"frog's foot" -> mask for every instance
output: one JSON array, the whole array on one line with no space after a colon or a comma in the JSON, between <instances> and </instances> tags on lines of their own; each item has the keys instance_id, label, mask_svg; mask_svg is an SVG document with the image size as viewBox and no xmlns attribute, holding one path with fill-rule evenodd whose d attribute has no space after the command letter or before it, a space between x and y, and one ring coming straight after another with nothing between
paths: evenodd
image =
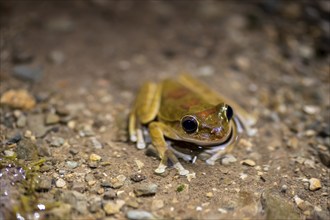
<instances>
[{"instance_id":1,"label":"frog's foot","mask_svg":"<svg viewBox=\"0 0 330 220\"><path fill-rule=\"evenodd\" d=\"M212 157L208 159L205 161L208 165L214 165L217 159L213 159Z\"/></svg>"},{"instance_id":2,"label":"frog's foot","mask_svg":"<svg viewBox=\"0 0 330 220\"><path fill-rule=\"evenodd\" d=\"M180 162L176 162L178 163L174 164L174 169L175 167L178 171L180 175L185 176L190 173L189 172L189 171L184 168Z\"/></svg>"},{"instance_id":3,"label":"frog's foot","mask_svg":"<svg viewBox=\"0 0 330 220\"><path fill-rule=\"evenodd\" d=\"M144 140L143 134L141 129L140 128L136 130L136 145L138 149L142 149L146 148L146 144Z\"/></svg>"},{"instance_id":4,"label":"frog's foot","mask_svg":"<svg viewBox=\"0 0 330 220\"><path fill-rule=\"evenodd\" d=\"M159 168L155 169L155 173L160 174L164 173L167 167L166 165L161 162L158 167Z\"/></svg>"}]
</instances>

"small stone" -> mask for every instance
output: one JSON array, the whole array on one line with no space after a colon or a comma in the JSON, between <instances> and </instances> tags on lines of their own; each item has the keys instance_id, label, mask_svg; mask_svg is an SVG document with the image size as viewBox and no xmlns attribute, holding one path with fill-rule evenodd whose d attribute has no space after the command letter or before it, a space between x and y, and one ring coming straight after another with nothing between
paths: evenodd
<instances>
[{"instance_id":1,"label":"small stone","mask_svg":"<svg viewBox=\"0 0 330 220\"><path fill-rule=\"evenodd\" d=\"M29 115L29 117L27 119L28 128L30 129L37 138L42 137L44 137L50 129L50 128L45 126L44 123L44 115L40 114L36 114L38 115Z\"/></svg>"},{"instance_id":2,"label":"small stone","mask_svg":"<svg viewBox=\"0 0 330 220\"><path fill-rule=\"evenodd\" d=\"M190 173L186 175L187 177L188 182L191 182L191 180L196 178L196 173Z\"/></svg>"},{"instance_id":3,"label":"small stone","mask_svg":"<svg viewBox=\"0 0 330 220\"><path fill-rule=\"evenodd\" d=\"M131 180L135 182L140 182L146 179L147 177L145 175L138 173L134 174L133 173L130 177Z\"/></svg>"},{"instance_id":4,"label":"small stone","mask_svg":"<svg viewBox=\"0 0 330 220\"><path fill-rule=\"evenodd\" d=\"M55 64L61 64L65 61L65 57L63 53L64 52L58 51L54 50L56 51L51 51L51 52L48 57L50 62L51 62Z\"/></svg>"},{"instance_id":5,"label":"small stone","mask_svg":"<svg viewBox=\"0 0 330 220\"><path fill-rule=\"evenodd\" d=\"M32 136L32 131L28 130L26 130L24 134L24 137L27 138L31 138Z\"/></svg>"},{"instance_id":6,"label":"small stone","mask_svg":"<svg viewBox=\"0 0 330 220\"><path fill-rule=\"evenodd\" d=\"M121 174L117 176L118 177L112 178L110 180L110 187L115 188L113 189L117 189L123 186L126 179L126 176L125 176Z\"/></svg>"},{"instance_id":7,"label":"small stone","mask_svg":"<svg viewBox=\"0 0 330 220\"><path fill-rule=\"evenodd\" d=\"M129 219L134 220L148 220L155 219L155 217L150 213L146 211L142 210L130 210L126 213L126 217Z\"/></svg>"},{"instance_id":8,"label":"small stone","mask_svg":"<svg viewBox=\"0 0 330 220\"><path fill-rule=\"evenodd\" d=\"M287 184L286 186L285 184L281 186L281 191L282 193L286 193L287 189L288 189Z\"/></svg>"},{"instance_id":9,"label":"small stone","mask_svg":"<svg viewBox=\"0 0 330 220\"><path fill-rule=\"evenodd\" d=\"M234 163L238 160L233 156L234 155L228 154L223 158L222 157L221 164L224 165L229 165L230 163Z\"/></svg>"},{"instance_id":10,"label":"small stone","mask_svg":"<svg viewBox=\"0 0 330 220\"><path fill-rule=\"evenodd\" d=\"M296 195L294 196L294 200L298 208L303 211L310 209L313 206L310 203L304 200L303 200Z\"/></svg>"},{"instance_id":11,"label":"small stone","mask_svg":"<svg viewBox=\"0 0 330 220\"><path fill-rule=\"evenodd\" d=\"M100 161L102 159L101 156L98 155L94 153L92 153L89 158L91 161Z\"/></svg>"},{"instance_id":12,"label":"small stone","mask_svg":"<svg viewBox=\"0 0 330 220\"><path fill-rule=\"evenodd\" d=\"M32 61L33 60L33 56L29 51L20 49L15 49L13 52L13 54L12 61L16 64L28 63Z\"/></svg>"},{"instance_id":13,"label":"small stone","mask_svg":"<svg viewBox=\"0 0 330 220\"><path fill-rule=\"evenodd\" d=\"M56 187L61 188L62 188L67 185L66 184L65 180L64 180L61 178L60 178L56 181L55 185L56 183Z\"/></svg>"},{"instance_id":14,"label":"small stone","mask_svg":"<svg viewBox=\"0 0 330 220\"><path fill-rule=\"evenodd\" d=\"M73 182L72 189L72 190L83 193L85 191L86 187L85 188L85 183L81 182Z\"/></svg>"},{"instance_id":15,"label":"small stone","mask_svg":"<svg viewBox=\"0 0 330 220\"><path fill-rule=\"evenodd\" d=\"M50 157L52 155L52 151L51 150L48 146L48 145L42 143L38 148L38 152L39 156Z\"/></svg>"},{"instance_id":16,"label":"small stone","mask_svg":"<svg viewBox=\"0 0 330 220\"><path fill-rule=\"evenodd\" d=\"M118 200L114 202L110 201L112 202L107 202L103 205L103 209L106 213L108 215L112 215L120 212L120 209L124 206L125 202L126 201L120 200Z\"/></svg>"},{"instance_id":17,"label":"small stone","mask_svg":"<svg viewBox=\"0 0 330 220\"><path fill-rule=\"evenodd\" d=\"M215 195L211 192L207 192L206 195L206 197L211 198Z\"/></svg>"},{"instance_id":18,"label":"small stone","mask_svg":"<svg viewBox=\"0 0 330 220\"><path fill-rule=\"evenodd\" d=\"M13 71L13 75L18 78L22 80L25 80L35 82L39 81L42 75L42 71L41 67L32 67L25 65L18 65L14 67Z\"/></svg>"},{"instance_id":19,"label":"small stone","mask_svg":"<svg viewBox=\"0 0 330 220\"><path fill-rule=\"evenodd\" d=\"M300 219L300 218L299 214L295 211L294 207L291 202L289 202L277 193L275 191L269 190L265 190L267 191L263 192L261 202L262 206L265 211L266 217L265 219Z\"/></svg>"},{"instance_id":20,"label":"small stone","mask_svg":"<svg viewBox=\"0 0 330 220\"><path fill-rule=\"evenodd\" d=\"M23 138L18 144L16 150L18 160L19 159L30 160L34 160L38 159L38 148L36 144L34 143L29 139Z\"/></svg>"},{"instance_id":21,"label":"small stone","mask_svg":"<svg viewBox=\"0 0 330 220\"><path fill-rule=\"evenodd\" d=\"M53 207L55 208L49 210L48 218L51 219L68 219L70 218L70 214L72 209L72 206L68 204L64 203L59 203L61 204L57 207Z\"/></svg>"},{"instance_id":22,"label":"small stone","mask_svg":"<svg viewBox=\"0 0 330 220\"><path fill-rule=\"evenodd\" d=\"M116 198L117 198L117 193L115 191L111 190L107 191L104 193L103 199L106 200L112 200Z\"/></svg>"},{"instance_id":23,"label":"small stone","mask_svg":"<svg viewBox=\"0 0 330 220\"><path fill-rule=\"evenodd\" d=\"M51 125L56 124L60 121L60 117L58 115L51 113L50 113L46 115L45 124L47 125Z\"/></svg>"},{"instance_id":24,"label":"small stone","mask_svg":"<svg viewBox=\"0 0 330 220\"><path fill-rule=\"evenodd\" d=\"M292 137L287 141L287 145L289 148L296 149L297 149L298 145L299 142L297 137Z\"/></svg>"},{"instance_id":25,"label":"small stone","mask_svg":"<svg viewBox=\"0 0 330 220\"><path fill-rule=\"evenodd\" d=\"M68 168L73 169L77 167L78 166L78 162L74 161L66 161L66 165Z\"/></svg>"},{"instance_id":26,"label":"small stone","mask_svg":"<svg viewBox=\"0 0 330 220\"><path fill-rule=\"evenodd\" d=\"M316 114L320 112L320 107L311 105L306 105L303 107L303 111L308 114L312 115Z\"/></svg>"},{"instance_id":27,"label":"small stone","mask_svg":"<svg viewBox=\"0 0 330 220\"><path fill-rule=\"evenodd\" d=\"M134 191L135 195L139 197L140 196L148 196L155 195L157 191L158 187L156 184L152 183L147 183L149 184L143 183L145 184L141 184L135 187Z\"/></svg>"},{"instance_id":28,"label":"small stone","mask_svg":"<svg viewBox=\"0 0 330 220\"><path fill-rule=\"evenodd\" d=\"M6 157L14 157L15 156L15 152L11 150L5 150L4 153Z\"/></svg>"},{"instance_id":29,"label":"small stone","mask_svg":"<svg viewBox=\"0 0 330 220\"><path fill-rule=\"evenodd\" d=\"M59 137L53 137L53 138L50 144L51 147L59 147L63 145L65 141L64 140L63 138Z\"/></svg>"},{"instance_id":30,"label":"small stone","mask_svg":"<svg viewBox=\"0 0 330 220\"><path fill-rule=\"evenodd\" d=\"M90 140L92 147L94 147L96 149L102 149L102 147L103 147L101 142L99 142L95 137L91 137L93 138L90 138Z\"/></svg>"},{"instance_id":31,"label":"small stone","mask_svg":"<svg viewBox=\"0 0 330 220\"><path fill-rule=\"evenodd\" d=\"M322 188L321 183L321 181L319 179L315 178L311 178L309 181L309 188L311 191L315 191Z\"/></svg>"},{"instance_id":32,"label":"small stone","mask_svg":"<svg viewBox=\"0 0 330 220\"><path fill-rule=\"evenodd\" d=\"M94 161L90 161L88 164L89 167L93 169L97 168L98 167L98 163Z\"/></svg>"},{"instance_id":33,"label":"small stone","mask_svg":"<svg viewBox=\"0 0 330 220\"><path fill-rule=\"evenodd\" d=\"M95 200L97 201L92 201L90 204L89 208L87 209L92 213L96 213L101 209L102 205L102 201L100 200Z\"/></svg>"},{"instance_id":34,"label":"small stone","mask_svg":"<svg viewBox=\"0 0 330 220\"><path fill-rule=\"evenodd\" d=\"M144 167L144 163L137 159L135 159L135 162L139 170L140 170Z\"/></svg>"},{"instance_id":35,"label":"small stone","mask_svg":"<svg viewBox=\"0 0 330 220\"><path fill-rule=\"evenodd\" d=\"M16 122L17 127L20 128L24 128L25 127L27 123L27 119L26 116L24 116L23 114L19 116Z\"/></svg>"},{"instance_id":36,"label":"small stone","mask_svg":"<svg viewBox=\"0 0 330 220\"><path fill-rule=\"evenodd\" d=\"M22 140L22 137L20 133L18 133L8 139L6 142L6 145L10 145L15 144Z\"/></svg>"},{"instance_id":37,"label":"small stone","mask_svg":"<svg viewBox=\"0 0 330 220\"><path fill-rule=\"evenodd\" d=\"M70 148L69 152L71 153L69 154L76 155L79 153L78 149L74 148Z\"/></svg>"},{"instance_id":38,"label":"small stone","mask_svg":"<svg viewBox=\"0 0 330 220\"><path fill-rule=\"evenodd\" d=\"M153 200L152 203L151 209L154 210L158 210L164 207L164 201L162 200Z\"/></svg>"},{"instance_id":39,"label":"small stone","mask_svg":"<svg viewBox=\"0 0 330 220\"><path fill-rule=\"evenodd\" d=\"M31 95L25 90L22 89L18 90L10 90L4 93L3 94L0 99L0 103L3 104L7 105L13 108L27 109L28 110L34 108L36 104L35 98Z\"/></svg>"},{"instance_id":40,"label":"small stone","mask_svg":"<svg viewBox=\"0 0 330 220\"><path fill-rule=\"evenodd\" d=\"M36 187L36 190L39 191L47 191L51 189L52 183L52 179L46 176L42 176L39 181Z\"/></svg>"},{"instance_id":41,"label":"small stone","mask_svg":"<svg viewBox=\"0 0 330 220\"><path fill-rule=\"evenodd\" d=\"M255 161L254 161L250 159L245 159L247 160L242 160L241 163L243 165L245 165L253 167L256 165Z\"/></svg>"}]
</instances>

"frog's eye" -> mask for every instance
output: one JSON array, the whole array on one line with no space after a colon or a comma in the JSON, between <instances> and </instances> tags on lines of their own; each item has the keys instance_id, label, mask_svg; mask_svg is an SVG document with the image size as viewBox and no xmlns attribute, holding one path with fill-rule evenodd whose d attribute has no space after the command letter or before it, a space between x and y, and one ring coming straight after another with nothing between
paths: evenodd
<instances>
[{"instance_id":1,"label":"frog's eye","mask_svg":"<svg viewBox=\"0 0 330 220\"><path fill-rule=\"evenodd\" d=\"M226 116L228 120L228 121L232 118L234 113L232 108L228 105L227 104L226 112Z\"/></svg>"},{"instance_id":2,"label":"frog's eye","mask_svg":"<svg viewBox=\"0 0 330 220\"><path fill-rule=\"evenodd\" d=\"M189 134L196 132L198 129L198 123L197 119L193 116L187 115L189 116L184 116L181 120L181 125L185 132Z\"/></svg>"}]
</instances>

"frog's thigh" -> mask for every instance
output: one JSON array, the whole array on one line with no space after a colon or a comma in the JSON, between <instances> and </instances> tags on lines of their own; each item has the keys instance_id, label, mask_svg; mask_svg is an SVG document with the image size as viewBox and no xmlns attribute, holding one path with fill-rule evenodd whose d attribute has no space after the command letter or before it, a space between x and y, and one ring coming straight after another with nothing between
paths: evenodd
<instances>
[{"instance_id":1,"label":"frog's thigh","mask_svg":"<svg viewBox=\"0 0 330 220\"><path fill-rule=\"evenodd\" d=\"M179 172L180 175L185 175L189 173L189 171L183 168L183 167L174 154L169 148L168 150L167 144L164 137L165 136L169 137L173 139L177 139L178 137L171 130L171 129L164 124L160 122L152 122L149 124L149 128L151 139L152 139L152 143L158 152L161 159L160 165L159 166L155 171L158 173L163 173L165 170L167 166L167 160L169 159L173 162L174 166Z\"/></svg>"},{"instance_id":2,"label":"frog's thigh","mask_svg":"<svg viewBox=\"0 0 330 220\"><path fill-rule=\"evenodd\" d=\"M136 105L136 111L138 119L142 124L146 124L152 121L157 115L159 110L161 98L161 86L159 83L158 85L154 83L149 82L147 83L146 83L142 86L137 98Z\"/></svg>"}]
</instances>

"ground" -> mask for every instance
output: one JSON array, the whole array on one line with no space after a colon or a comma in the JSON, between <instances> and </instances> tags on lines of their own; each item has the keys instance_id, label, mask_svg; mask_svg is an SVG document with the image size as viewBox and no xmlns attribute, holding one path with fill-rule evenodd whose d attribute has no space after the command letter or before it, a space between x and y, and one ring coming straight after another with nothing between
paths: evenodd
<instances>
[{"instance_id":1,"label":"ground","mask_svg":"<svg viewBox=\"0 0 330 220\"><path fill-rule=\"evenodd\" d=\"M1 169L0 180L1 206L0 219L18 218L35 219L126 219L156 218L166 219L328 219L330 214L329 189L330 146L329 49L329 1L281 1L263 0L246 3L235 1L114 1L92 0L88 1L1 1L1 85L0 132L1 150L0 155ZM172 168L163 175L153 173L160 160L156 157L147 155L145 150L138 150L127 138L127 117L139 87L147 80L158 82L166 78L175 77L182 72L188 72L219 92L233 99L259 120L255 126L258 132L250 137L244 134L232 153L211 166L200 160L193 164L181 162L191 173L190 177L181 176Z\"/></svg>"}]
</instances>

